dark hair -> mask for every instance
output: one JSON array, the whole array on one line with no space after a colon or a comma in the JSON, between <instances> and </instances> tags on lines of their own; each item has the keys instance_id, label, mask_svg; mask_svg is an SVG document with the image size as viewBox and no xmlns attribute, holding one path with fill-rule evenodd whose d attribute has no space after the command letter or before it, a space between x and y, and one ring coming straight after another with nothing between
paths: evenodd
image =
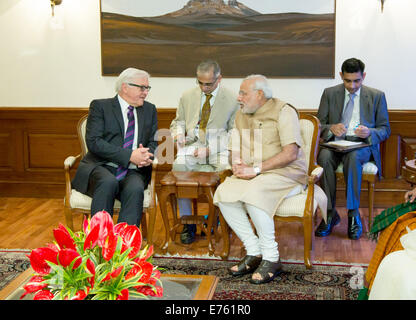
<instances>
[{"instance_id":1,"label":"dark hair","mask_svg":"<svg viewBox=\"0 0 416 320\"><path fill-rule=\"evenodd\" d=\"M341 68L342 73L353 73L360 72L361 74L363 73L365 68L365 64L360 60L355 58L351 58L346 60L345 60L342 65Z\"/></svg>"}]
</instances>

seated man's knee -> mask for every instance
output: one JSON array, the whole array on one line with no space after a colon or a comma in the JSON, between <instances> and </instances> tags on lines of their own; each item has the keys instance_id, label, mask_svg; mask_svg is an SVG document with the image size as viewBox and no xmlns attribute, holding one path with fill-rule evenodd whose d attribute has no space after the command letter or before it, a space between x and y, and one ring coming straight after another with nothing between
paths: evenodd
<instances>
[{"instance_id":1,"label":"seated man's knee","mask_svg":"<svg viewBox=\"0 0 416 320\"><path fill-rule=\"evenodd\" d=\"M332 153L330 150L323 148L319 151L319 153L317 159L318 164L324 168L327 167L333 162L332 157Z\"/></svg>"},{"instance_id":2,"label":"seated man's knee","mask_svg":"<svg viewBox=\"0 0 416 320\"><path fill-rule=\"evenodd\" d=\"M172 170L175 171L188 171L187 169L185 157L179 156L175 159L175 160L172 165Z\"/></svg>"},{"instance_id":3,"label":"seated man's knee","mask_svg":"<svg viewBox=\"0 0 416 320\"><path fill-rule=\"evenodd\" d=\"M112 175L108 175L104 177L103 177L98 181L97 186L101 191L105 191L113 192L113 193L117 192L119 186L118 184L118 180Z\"/></svg>"}]
</instances>

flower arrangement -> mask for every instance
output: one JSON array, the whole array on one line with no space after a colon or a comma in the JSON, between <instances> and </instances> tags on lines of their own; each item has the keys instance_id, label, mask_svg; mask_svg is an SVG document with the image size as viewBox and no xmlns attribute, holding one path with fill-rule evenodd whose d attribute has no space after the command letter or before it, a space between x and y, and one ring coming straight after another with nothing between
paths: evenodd
<instances>
[{"instance_id":1,"label":"flower arrangement","mask_svg":"<svg viewBox=\"0 0 416 320\"><path fill-rule=\"evenodd\" d=\"M111 215L104 211L99 211L90 219L85 219L83 225L83 231L75 233L60 224L58 228L53 230L55 242L44 247L34 249L28 256L35 274L24 287L25 291L21 297L34 293L34 300L81 300L85 299L106 300L126 300L130 297L144 298L148 296L162 297L163 291L160 279L160 271L152 265L153 246L147 246L141 250L142 238L139 228L125 223L114 224Z\"/></svg>"}]
</instances>

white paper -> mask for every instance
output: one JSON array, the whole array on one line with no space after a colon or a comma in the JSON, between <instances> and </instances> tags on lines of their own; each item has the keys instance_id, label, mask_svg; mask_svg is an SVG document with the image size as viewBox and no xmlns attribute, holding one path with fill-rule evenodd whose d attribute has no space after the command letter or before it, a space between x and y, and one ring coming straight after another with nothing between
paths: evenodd
<instances>
[{"instance_id":1,"label":"white paper","mask_svg":"<svg viewBox=\"0 0 416 320\"><path fill-rule=\"evenodd\" d=\"M180 156L192 155L193 156L196 149L196 147L194 146L188 146L180 148L179 148L177 152L177 155Z\"/></svg>"},{"instance_id":2,"label":"white paper","mask_svg":"<svg viewBox=\"0 0 416 320\"><path fill-rule=\"evenodd\" d=\"M338 141L333 141L326 143L329 145L337 146L342 147L347 147L359 145L364 143L362 142L357 142L345 140L336 140Z\"/></svg>"}]
</instances>

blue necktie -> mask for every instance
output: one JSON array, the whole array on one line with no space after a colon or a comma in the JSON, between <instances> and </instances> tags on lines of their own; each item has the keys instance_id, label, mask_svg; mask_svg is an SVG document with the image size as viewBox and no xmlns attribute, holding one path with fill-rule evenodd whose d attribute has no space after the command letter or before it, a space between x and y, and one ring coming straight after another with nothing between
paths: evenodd
<instances>
[{"instance_id":1,"label":"blue necktie","mask_svg":"<svg viewBox=\"0 0 416 320\"><path fill-rule=\"evenodd\" d=\"M134 139L135 123L134 112L134 108L131 106L129 106L127 115L128 119L128 123L127 127L124 141L123 148L128 148L132 149L132 147ZM125 177L128 171L128 168L124 168L123 166L119 166L117 169L116 175L116 179L120 181L121 180Z\"/></svg>"}]
</instances>

